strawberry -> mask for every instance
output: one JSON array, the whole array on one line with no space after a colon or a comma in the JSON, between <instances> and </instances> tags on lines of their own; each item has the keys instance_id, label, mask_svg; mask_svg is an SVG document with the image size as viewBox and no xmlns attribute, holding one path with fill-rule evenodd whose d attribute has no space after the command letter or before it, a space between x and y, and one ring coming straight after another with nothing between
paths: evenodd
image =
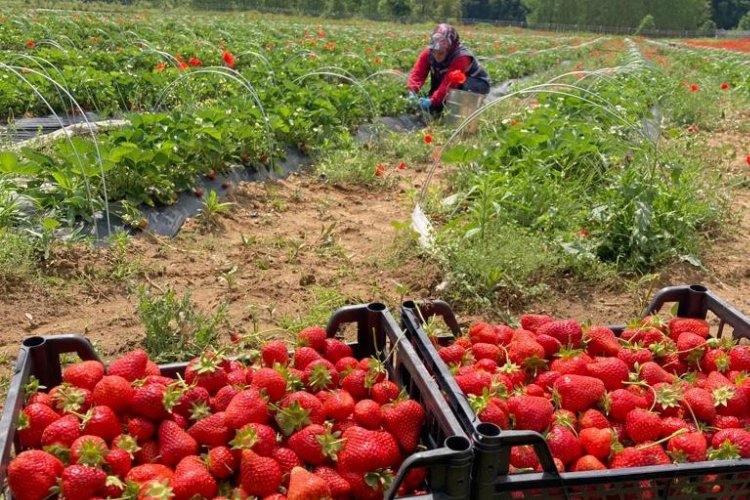
<instances>
[{"instance_id":1,"label":"strawberry","mask_svg":"<svg viewBox=\"0 0 750 500\"><path fill-rule=\"evenodd\" d=\"M680 359L690 363L697 364L701 359L707 349L707 343L705 338L690 332L681 332L677 340L676 345Z\"/></svg>"},{"instance_id":2,"label":"strawberry","mask_svg":"<svg viewBox=\"0 0 750 500\"><path fill-rule=\"evenodd\" d=\"M336 460L337 455L342 448L342 444L337 433L332 433L321 425L313 424L305 427L288 438L287 443L290 449L302 460L306 463L314 465L321 465L328 462Z\"/></svg>"},{"instance_id":3,"label":"strawberry","mask_svg":"<svg viewBox=\"0 0 750 500\"><path fill-rule=\"evenodd\" d=\"M674 374L667 372L655 362L651 361L648 361L640 365L640 379L646 382L648 385L653 386L659 383L666 383L671 384L675 378Z\"/></svg>"},{"instance_id":4,"label":"strawberry","mask_svg":"<svg viewBox=\"0 0 750 500\"><path fill-rule=\"evenodd\" d=\"M21 446L26 448L39 447L43 432L48 426L60 418L60 415L47 405L39 403L34 403L25 407L20 414L18 421L18 432Z\"/></svg>"},{"instance_id":5,"label":"strawberry","mask_svg":"<svg viewBox=\"0 0 750 500\"><path fill-rule=\"evenodd\" d=\"M335 338L326 338L323 343L323 347L321 353L325 359L334 364L341 359L344 358L353 356L352 348L344 342Z\"/></svg>"},{"instance_id":6,"label":"strawberry","mask_svg":"<svg viewBox=\"0 0 750 500\"><path fill-rule=\"evenodd\" d=\"M495 373L498 369L498 365L495 361L487 359L482 359L474 364L473 367L474 369L484 371L491 374Z\"/></svg>"},{"instance_id":7,"label":"strawberry","mask_svg":"<svg viewBox=\"0 0 750 500\"><path fill-rule=\"evenodd\" d=\"M495 398L480 396L482 397L471 396L470 401L471 405L480 421L483 422L493 423L503 429L509 429L509 421L507 404L501 400L502 405L494 403Z\"/></svg>"},{"instance_id":8,"label":"strawberry","mask_svg":"<svg viewBox=\"0 0 750 500\"><path fill-rule=\"evenodd\" d=\"M534 380L534 384L538 385L547 391L551 390L554 383L562 374L554 370L549 370L539 374Z\"/></svg>"},{"instance_id":9,"label":"strawberry","mask_svg":"<svg viewBox=\"0 0 750 500\"><path fill-rule=\"evenodd\" d=\"M277 445L277 435L275 430L271 427L267 425L254 423L250 423L237 430L235 437L230 443L234 449L249 449L262 456L270 456Z\"/></svg>"},{"instance_id":10,"label":"strawberry","mask_svg":"<svg viewBox=\"0 0 750 500\"><path fill-rule=\"evenodd\" d=\"M103 470L98 468L89 466L76 464L66 467L63 472L61 478L61 495L67 500L87 500L94 496L94 494L105 486L107 475Z\"/></svg>"},{"instance_id":11,"label":"strawberry","mask_svg":"<svg viewBox=\"0 0 750 500\"><path fill-rule=\"evenodd\" d=\"M81 436L81 424L77 416L72 414L68 414L55 421L45 428L41 438L41 446L46 447L54 445L58 445L64 448L69 447L77 438Z\"/></svg>"},{"instance_id":12,"label":"strawberry","mask_svg":"<svg viewBox=\"0 0 750 500\"><path fill-rule=\"evenodd\" d=\"M471 351L475 360L488 359L498 362L503 362L505 361L503 353L498 346L486 343L475 343L472 347Z\"/></svg>"},{"instance_id":13,"label":"strawberry","mask_svg":"<svg viewBox=\"0 0 750 500\"><path fill-rule=\"evenodd\" d=\"M454 343L449 346L441 347L438 351L439 356L447 365L462 364L467 351L464 347L458 344Z\"/></svg>"},{"instance_id":14,"label":"strawberry","mask_svg":"<svg viewBox=\"0 0 750 500\"><path fill-rule=\"evenodd\" d=\"M734 428L719 430L713 437L711 442L712 446L711 459L729 459L750 458L750 432L743 429Z\"/></svg>"},{"instance_id":15,"label":"strawberry","mask_svg":"<svg viewBox=\"0 0 750 500\"><path fill-rule=\"evenodd\" d=\"M588 328L584 334L584 338L586 345L586 351L592 356L616 356L620 350L621 346L615 334L609 327L596 325Z\"/></svg>"},{"instance_id":16,"label":"strawberry","mask_svg":"<svg viewBox=\"0 0 750 500\"><path fill-rule=\"evenodd\" d=\"M222 365L224 358L212 351L205 351L200 357L192 359L188 364L185 369L184 379L187 384L205 388L213 396L218 390L227 385L227 374Z\"/></svg>"},{"instance_id":17,"label":"strawberry","mask_svg":"<svg viewBox=\"0 0 750 500\"><path fill-rule=\"evenodd\" d=\"M711 392L697 387L686 390L683 396L683 406L697 418L706 422L711 422L716 416L716 409L714 405L714 401Z\"/></svg>"},{"instance_id":18,"label":"strawberry","mask_svg":"<svg viewBox=\"0 0 750 500\"><path fill-rule=\"evenodd\" d=\"M380 500L384 498L387 485L393 480L393 475L388 469L380 472L370 472L366 473L349 471L339 467L339 472L341 476L350 486L350 497L359 500Z\"/></svg>"},{"instance_id":19,"label":"strawberry","mask_svg":"<svg viewBox=\"0 0 750 500\"><path fill-rule=\"evenodd\" d=\"M750 346L746 345L736 345L729 350L730 364L730 369L733 371L750 371Z\"/></svg>"},{"instance_id":20,"label":"strawberry","mask_svg":"<svg viewBox=\"0 0 750 500\"><path fill-rule=\"evenodd\" d=\"M278 447L270 454L271 458L275 459L281 468L285 483L288 483L288 477L292 469L297 466L304 467L304 464L294 451L286 447Z\"/></svg>"},{"instance_id":21,"label":"strawberry","mask_svg":"<svg viewBox=\"0 0 750 500\"><path fill-rule=\"evenodd\" d=\"M182 429L173 421L166 420L161 423L158 430L158 438L160 459L160 463L167 465L174 465L180 462L184 457L198 453L199 446L196 440L192 436Z\"/></svg>"},{"instance_id":22,"label":"strawberry","mask_svg":"<svg viewBox=\"0 0 750 500\"><path fill-rule=\"evenodd\" d=\"M532 396L513 396L508 401L508 408L514 420L514 429L519 430L530 430L538 432L544 431L551 423L553 412L553 406L551 402L548 398Z\"/></svg>"},{"instance_id":23,"label":"strawberry","mask_svg":"<svg viewBox=\"0 0 750 500\"><path fill-rule=\"evenodd\" d=\"M225 412L219 412L199 420L188 429L188 434L193 437L199 445L204 445L209 447L213 447L226 445L233 436L233 432L225 423Z\"/></svg>"},{"instance_id":24,"label":"strawberry","mask_svg":"<svg viewBox=\"0 0 750 500\"><path fill-rule=\"evenodd\" d=\"M101 437L108 442L117 436L122 432L122 424L113 410L106 406L94 406L85 416L83 422L83 432Z\"/></svg>"},{"instance_id":25,"label":"strawberry","mask_svg":"<svg viewBox=\"0 0 750 500\"><path fill-rule=\"evenodd\" d=\"M71 464L76 464L94 466L99 466L104 462L104 458L109 452L106 442L100 437L92 435L81 436L71 443L69 450L69 460Z\"/></svg>"},{"instance_id":26,"label":"strawberry","mask_svg":"<svg viewBox=\"0 0 750 500\"><path fill-rule=\"evenodd\" d=\"M335 364L335 368L339 373L341 379L350 373L350 372L358 367L358 362L355 358L351 357L345 357L338 360Z\"/></svg>"},{"instance_id":27,"label":"strawberry","mask_svg":"<svg viewBox=\"0 0 750 500\"><path fill-rule=\"evenodd\" d=\"M86 412L93 404L93 395L91 391L87 389L77 387L68 383L64 383L53 388L50 392L50 396L53 402L53 408L63 413L77 412L82 413Z\"/></svg>"},{"instance_id":28,"label":"strawberry","mask_svg":"<svg viewBox=\"0 0 750 500\"><path fill-rule=\"evenodd\" d=\"M83 361L66 367L63 373L63 381L72 385L92 391L101 378L104 376L104 367L101 362L94 360L89 361Z\"/></svg>"},{"instance_id":29,"label":"strawberry","mask_svg":"<svg viewBox=\"0 0 750 500\"><path fill-rule=\"evenodd\" d=\"M331 392L331 397L327 398L323 405L323 411L326 419L337 420L335 421L343 420L350 416L354 412L355 404L354 400L348 392L341 390L336 390Z\"/></svg>"},{"instance_id":30,"label":"strawberry","mask_svg":"<svg viewBox=\"0 0 750 500\"><path fill-rule=\"evenodd\" d=\"M282 472L280 466L273 458L260 456L248 449L243 449L241 455L240 472L239 479L241 487L247 494L262 497L276 493L282 481Z\"/></svg>"},{"instance_id":31,"label":"strawberry","mask_svg":"<svg viewBox=\"0 0 750 500\"><path fill-rule=\"evenodd\" d=\"M532 445L526 445L524 446L515 446L511 448L510 460L510 464L517 469L534 469L540 463Z\"/></svg>"},{"instance_id":32,"label":"strawberry","mask_svg":"<svg viewBox=\"0 0 750 500\"><path fill-rule=\"evenodd\" d=\"M373 400L382 406L383 405L391 402L399 396L400 390L398 386L391 380L383 380L372 385L371 390L371 396Z\"/></svg>"},{"instance_id":33,"label":"strawberry","mask_svg":"<svg viewBox=\"0 0 750 500\"><path fill-rule=\"evenodd\" d=\"M339 386L339 375L332 363L324 359L319 359L311 362L304 369L303 381L308 388L313 392L329 389L332 389Z\"/></svg>"},{"instance_id":34,"label":"strawberry","mask_svg":"<svg viewBox=\"0 0 750 500\"><path fill-rule=\"evenodd\" d=\"M675 462L697 462L706 460L707 456L707 444L706 439L702 432L691 432L684 434L678 435L670 439L667 446L670 455Z\"/></svg>"},{"instance_id":35,"label":"strawberry","mask_svg":"<svg viewBox=\"0 0 750 500\"><path fill-rule=\"evenodd\" d=\"M649 405L645 397L637 395L625 389L618 389L608 394L605 400L606 413L616 421L625 422L626 417L629 412L636 408L647 408Z\"/></svg>"},{"instance_id":36,"label":"strawberry","mask_svg":"<svg viewBox=\"0 0 750 500\"><path fill-rule=\"evenodd\" d=\"M472 369L469 373L455 376L455 380L460 389L467 395L481 395L485 390L490 388L492 384L492 377L488 372L474 370Z\"/></svg>"},{"instance_id":37,"label":"strawberry","mask_svg":"<svg viewBox=\"0 0 750 500\"><path fill-rule=\"evenodd\" d=\"M227 446L217 446L209 449L206 460L206 464L210 473L215 477L219 479L226 479L232 476L237 469L237 457Z\"/></svg>"},{"instance_id":38,"label":"strawberry","mask_svg":"<svg viewBox=\"0 0 750 500\"><path fill-rule=\"evenodd\" d=\"M615 454L610 461L610 468L614 469L634 467L639 467L648 465L648 461L643 451L634 447L628 447Z\"/></svg>"},{"instance_id":39,"label":"strawberry","mask_svg":"<svg viewBox=\"0 0 750 500\"><path fill-rule=\"evenodd\" d=\"M697 318L685 318L675 317L670 319L668 323L669 335L673 340L677 340L682 332L689 332L693 334L701 336L705 339L709 336L709 326L706 320Z\"/></svg>"},{"instance_id":40,"label":"strawberry","mask_svg":"<svg viewBox=\"0 0 750 500\"><path fill-rule=\"evenodd\" d=\"M325 341L327 337L327 332L322 327L316 326L312 326L304 329L297 335L297 344L301 347L309 347L322 354L325 345Z\"/></svg>"},{"instance_id":41,"label":"strawberry","mask_svg":"<svg viewBox=\"0 0 750 500\"><path fill-rule=\"evenodd\" d=\"M580 346L583 334L580 324L574 320L571 319L567 320L557 320L541 325L536 332L537 335L548 335L558 340L563 345L569 345L575 348Z\"/></svg>"},{"instance_id":42,"label":"strawberry","mask_svg":"<svg viewBox=\"0 0 750 500\"><path fill-rule=\"evenodd\" d=\"M686 421L678 417L666 417L662 419L661 426L661 437L666 437L670 436L681 429L691 430L691 427ZM692 430L695 430L693 425Z\"/></svg>"},{"instance_id":43,"label":"strawberry","mask_svg":"<svg viewBox=\"0 0 750 500\"><path fill-rule=\"evenodd\" d=\"M382 422L383 418L382 410L380 405L374 401L369 399L363 399L356 403L354 410L354 418L357 424L362 427L373 430L379 428Z\"/></svg>"},{"instance_id":44,"label":"strawberry","mask_svg":"<svg viewBox=\"0 0 750 500\"><path fill-rule=\"evenodd\" d=\"M496 344L500 343L499 334L493 326L485 322L478 322L471 325L469 329L468 334L471 343L484 342L491 344Z\"/></svg>"},{"instance_id":45,"label":"strawberry","mask_svg":"<svg viewBox=\"0 0 750 500\"><path fill-rule=\"evenodd\" d=\"M166 386L161 384L150 384L142 387L136 388L131 401L131 410L136 414L152 421L161 421L169 416L163 402L166 391Z\"/></svg>"},{"instance_id":46,"label":"strawberry","mask_svg":"<svg viewBox=\"0 0 750 500\"><path fill-rule=\"evenodd\" d=\"M423 407L417 402L411 399L406 399L382 406L383 420L383 427L388 431L395 436L403 452L408 455L414 452L419 442L421 431L425 418L425 412Z\"/></svg>"},{"instance_id":47,"label":"strawberry","mask_svg":"<svg viewBox=\"0 0 750 500\"><path fill-rule=\"evenodd\" d=\"M672 461L662 446L652 442L647 441L637 446L641 451L644 458L649 466L664 465L670 465Z\"/></svg>"},{"instance_id":48,"label":"strawberry","mask_svg":"<svg viewBox=\"0 0 750 500\"><path fill-rule=\"evenodd\" d=\"M7 479L12 497L16 500L41 500L51 496L51 490L57 483L63 473L64 467L63 463L53 455L41 450L28 450L20 453L10 461L7 470Z\"/></svg>"},{"instance_id":49,"label":"strawberry","mask_svg":"<svg viewBox=\"0 0 750 500\"><path fill-rule=\"evenodd\" d=\"M322 500L331 498L331 491L326 480L319 476L312 473L301 467L296 467L292 469L287 494L287 500Z\"/></svg>"},{"instance_id":50,"label":"strawberry","mask_svg":"<svg viewBox=\"0 0 750 500\"><path fill-rule=\"evenodd\" d=\"M551 364L549 368L562 374L587 375L589 371L585 368L588 364L593 362L593 359L584 352L577 349L566 349L561 350L558 354L558 359L555 359Z\"/></svg>"},{"instance_id":51,"label":"strawberry","mask_svg":"<svg viewBox=\"0 0 750 500\"><path fill-rule=\"evenodd\" d=\"M144 377L149 355L143 349L136 349L112 361L107 370L107 375L118 375L131 382Z\"/></svg>"},{"instance_id":52,"label":"strawberry","mask_svg":"<svg viewBox=\"0 0 750 500\"><path fill-rule=\"evenodd\" d=\"M553 387L559 396L561 407L571 411L582 411L602 400L606 392L605 384L600 380L592 377L578 375L564 375L556 380Z\"/></svg>"},{"instance_id":53,"label":"strawberry","mask_svg":"<svg viewBox=\"0 0 750 500\"><path fill-rule=\"evenodd\" d=\"M602 428L590 427L582 429L579 433L579 438L581 443L585 449L587 454L592 455L599 459L606 459L610 454L615 436L611 428Z\"/></svg>"},{"instance_id":54,"label":"strawberry","mask_svg":"<svg viewBox=\"0 0 750 500\"><path fill-rule=\"evenodd\" d=\"M296 348L294 355L294 368L300 370L304 370L308 364L314 361L322 358L320 354L316 350L311 347L303 347L305 346Z\"/></svg>"},{"instance_id":55,"label":"strawberry","mask_svg":"<svg viewBox=\"0 0 750 500\"><path fill-rule=\"evenodd\" d=\"M629 371L627 364L623 361L617 358L611 357L596 357L593 363L587 363L586 368L589 375L600 380L604 383L606 390L610 391L624 387L623 382L628 381Z\"/></svg>"},{"instance_id":56,"label":"strawberry","mask_svg":"<svg viewBox=\"0 0 750 500\"><path fill-rule=\"evenodd\" d=\"M315 475L324 479L330 488L330 496L333 498L348 498L351 490L351 487L347 481L334 469L327 466L322 465L315 468L313 472Z\"/></svg>"},{"instance_id":57,"label":"strawberry","mask_svg":"<svg viewBox=\"0 0 750 500\"><path fill-rule=\"evenodd\" d=\"M400 463L401 455L397 441L393 435L384 431L371 431L355 426L348 429L343 433L344 447L338 454L338 469L340 473L344 471L362 473L391 468Z\"/></svg>"},{"instance_id":58,"label":"strawberry","mask_svg":"<svg viewBox=\"0 0 750 500\"><path fill-rule=\"evenodd\" d=\"M109 407L116 412L123 412L129 408L135 392L129 381L122 377L117 375L108 375L102 377L98 382L93 389L93 396L95 404Z\"/></svg>"},{"instance_id":59,"label":"strawberry","mask_svg":"<svg viewBox=\"0 0 750 500\"><path fill-rule=\"evenodd\" d=\"M597 428L601 429L608 428L610 424L606 417L599 410L593 409L587 409L581 416L579 420L579 426L581 429L590 428Z\"/></svg>"},{"instance_id":60,"label":"strawberry","mask_svg":"<svg viewBox=\"0 0 750 500\"><path fill-rule=\"evenodd\" d=\"M285 343L280 340L272 340L265 343L261 349L261 357L264 367L272 368L277 363L283 366L289 365L289 356L288 349Z\"/></svg>"},{"instance_id":61,"label":"strawberry","mask_svg":"<svg viewBox=\"0 0 750 500\"><path fill-rule=\"evenodd\" d=\"M178 464L170 483L174 493L174 500L187 500L195 496L206 498L212 498L218 493L218 487L216 481L200 458L196 456L185 456Z\"/></svg>"},{"instance_id":62,"label":"strawberry","mask_svg":"<svg viewBox=\"0 0 750 500\"><path fill-rule=\"evenodd\" d=\"M645 441L653 441L658 439L661 434L661 419L657 414L641 408L635 408L628 413L625 420L626 431L631 440L637 443L641 443Z\"/></svg>"},{"instance_id":63,"label":"strawberry","mask_svg":"<svg viewBox=\"0 0 750 500\"><path fill-rule=\"evenodd\" d=\"M700 368L706 373L717 371L724 373L729 371L730 365L730 356L722 349L717 348L708 350L700 361Z\"/></svg>"},{"instance_id":64,"label":"strawberry","mask_svg":"<svg viewBox=\"0 0 750 500\"><path fill-rule=\"evenodd\" d=\"M541 314L525 314L520 317L520 323L522 328L536 333L539 328L543 325L552 322L553 318L547 315Z\"/></svg>"},{"instance_id":65,"label":"strawberry","mask_svg":"<svg viewBox=\"0 0 750 500\"><path fill-rule=\"evenodd\" d=\"M156 429L155 425L149 420L142 417L131 417L127 422L127 430L130 435L135 438L137 442L141 443L149 440L154 436Z\"/></svg>"},{"instance_id":66,"label":"strawberry","mask_svg":"<svg viewBox=\"0 0 750 500\"><path fill-rule=\"evenodd\" d=\"M577 460L573 465L570 470L572 472L580 472L587 471L604 470L608 468L601 462L599 458L591 455L584 455Z\"/></svg>"},{"instance_id":67,"label":"strawberry","mask_svg":"<svg viewBox=\"0 0 750 500\"><path fill-rule=\"evenodd\" d=\"M106 454L105 461L108 469L112 475L119 477L125 477L126 475L132 467L132 458L130 452L120 448L114 447Z\"/></svg>"},{"instance_id":68,"label":"strawberry","mask_svg":"<svg viewBox=\"0 0 750 500\"><path fill-rule=\"evenodd\" d=\"M325 420L325 416L322 404L319 399L307 392L301 391L297 391L288 395L283 399L275 416L275 420L284 435L288 436L310 424L323 424Z\"/></svg>"},{"instance_id":69,"label":"strawberry","mask_svg":"<svg viewBox=\"0 0 750 500\"><path fill-rule=\"evenodd\" d=\"M158 481L169 480L174 476L174 471L169 467L162 464L154 464L146 464L133 467L126 476L125 479L136 483L143 484L152 481Z\"/></svg>"},{"instance_id":70,"label":"strawberry","mask_svg":"<svg viewBox=\"0 0 750 500\"><path fill-rule=\"evenodd\" d=\"M583 448L578 438L568 429L558 425L556 425L551 428L546 437L547 443L553 456L561 460L564 465L574 462L583 455Z\"/></svg>"},{"instance_id":71,"label":"strawberry","mask_svg":"<svg viewBox=\"0 0 750 500\"><path fill-rule=\"evenodd\" d=\"M217 412L224 412L233 398L242 391L236 386L232 386L228 385L219 390L214 397L210 398L210 406L212 411Z\"/></svg>"},{"instance_id":72,"label":"strawberry","mask_svg":"<svg viewBox=\"0 0 750 500\"><path fill-rule=\"evenodd\" d=\"M533 339L529 338L515 338L508 345L508 359L514 364L528 368L537 368L543 364L545 353L544 347Z\"/></svg>"},{"instance_id":73,"label":"strawberry","mask_svg":"<svg viewBox=\"0 0 750 500\"><path fill-rule=\"evenodd\" d=\"M268 397L269 402L275 402L281 399L286 392L287 384L286 379L277 371L271 368L261 368L254 372L252 378L251 386L256 388Z\"/></svg>"},{"instance_id":74,"label":"strawberry","mask_svg":"<svg viewBox=\"0 0 750 500\"><path fill-rule=\"evenodd\" d=\"M261 396L260 392L254 388L250 388L242 391L233 397L226 409L225 414L225 425L231 429L238 429L249 423L256 423L267 424L269 420L268 406Z\"/></svg>"},{"instance_id":75,"label":"strawberry","mask_svg":"<svg viewBox=\"0 0 750 500\"><path fill-rule=\"evenodd\" d=\"M617 353L617 357L626 363L631 371L635 369L635 364L641 365L646 362L653 360L653 353L648 349L633 347L621 348Z\"/></svg>"},{"instance_id":76,"label":"strawberry","mask_svg":"<svg viewBox=\"0 0 750 500\"><path fill-rule=\"evenodd\" d=\"M563 347L560 341L548 335L544 334L536 335L535 341L544 347L545 355L545 359L552 359Z\"/></svg>"}]
</instances>

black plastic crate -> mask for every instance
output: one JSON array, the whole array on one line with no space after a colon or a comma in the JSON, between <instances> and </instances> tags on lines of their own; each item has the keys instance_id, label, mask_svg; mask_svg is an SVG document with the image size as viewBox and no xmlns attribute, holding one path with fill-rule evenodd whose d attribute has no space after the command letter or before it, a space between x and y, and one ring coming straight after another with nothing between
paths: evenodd
<instances>
[{"instance_id":1,"label":"black plastic crate","mask_svg":"<svg viewBox=\"0 0 750 500\"><path fill-rule=\"evenodd\" d=\"M588 472L558 473L546 442L541 434L531 431L514 431L502 430L494 424L480 422L423 328L424 323L432 318L440 318L454 335L437 337L438 345L449 345L460 330L456 316L445 301L430 301L418 304L409 300L402 305L402 321L408 338L437 382L467 433L473 438L475 458L472 479L472 499L528 498L623 499L657 498L668 499L750 499L750 460L726 460ZM711 325L711 335L721 337L750 338L750 319L700 285L665 287L655 294L644 315L656 313L666 306L671 306L676 316L707 319ZM509 474L511 447L533 445L543 471L539 473ZM612 326L616 333L622 333L623 326Z\"/></svg>"},{"instance_id":2,"label":"black plastic crate","mask_svg":"<svg viewBox=\"0 0 750 500\"><path fill-rule=\"evenodd\" d=\"M387 353L395 353L385 362L392 380L407 391L410 397L424 404L426 417L420 442L428 449L412 454L403 462L385 498L395 498L397 490L410 470L419 467L428 468L426 495L401 498L425 498L465 500L469 498L473 453L470 440L442 396L438 387L409 343L401 342L403 333L384 304L372 303L343 307L333 314L327 326L328 337L334 337L340 329L355 324L358 341L350 344L356 357L377 356L384 358ZM35 376L45 388L57 385L62 381L61 354L76 353L81 360L100 360L88 339L78 335L66 334L62 335L28 338L23 341L12 377L0 425L0 481L4 482L7 466L17 445L15 433L17 419L24 402L23 388L31 375ZM185 363L174 363L160 366L163 375L172 376L184 373Z\"/></svg>"}]
</instances>

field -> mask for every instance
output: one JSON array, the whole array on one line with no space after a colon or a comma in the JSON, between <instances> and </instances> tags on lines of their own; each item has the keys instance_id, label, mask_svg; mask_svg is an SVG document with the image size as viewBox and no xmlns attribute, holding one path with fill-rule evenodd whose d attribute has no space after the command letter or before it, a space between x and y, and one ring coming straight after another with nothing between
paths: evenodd
<instances>
[{"instance_id":1,"label":"field","mask_svg":"<svg viewBox=\"0 0 750 500\"><path fill-rule=\"evenodd\" d=\"M733 45L504 30L481 26L459 27L462 40L479 56L496 86L514 80L481 115L477 133L460 135L443 120L422 116L405 99L404 80L431 27L237 14L177 14L164 18L157 12L8 10L0 20L0 109L8 125L0 155L0 268L3 362L10 367L21 338L67 331L85 333L107 357L141 344L162 346L161 359L185 359L202 343L228 338L230 332L267 332L291 338L302 326L321 323L338 305L379 301L396 310L402 300L439 297L452 303L463 319L483 318L513 322L523 312L541 312L602 322L620 322L638 315L651 291L670 284L701 283L748 312L748 203L750 71ZM96 120L126 120L93 135L85 126L74 137L18 143L13 138L15 120L53 115L71 121L85 113ZM196 209L173 237L156 233L160 215L167 207L192 205ZM433 223L434 245L422 248L411 228L413 207L419 202ZM296 170L288 176L253 182L232 182L230 172L275 172L284 160ZM402 116L423 126L396 131L388 118Z\"/></svg>"}]
</instances>

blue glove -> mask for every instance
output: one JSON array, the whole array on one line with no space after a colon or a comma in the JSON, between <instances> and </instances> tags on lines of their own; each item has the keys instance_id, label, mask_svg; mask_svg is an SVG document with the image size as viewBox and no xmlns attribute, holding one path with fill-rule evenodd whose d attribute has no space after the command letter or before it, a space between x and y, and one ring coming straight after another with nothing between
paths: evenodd
<instances>
[{"instance_id":1,"label":"blue glove","mask_svg":"<svg viewBox=\"0 0 750 500\"><path fill-rule=\"evenodd\" d=\"M431 109L432 103L430 98L422 98L419 104L419 105L422 110L428 111Z\"/></svg>"},{"instance_id":2,"label":"blue glove","mask_svg":"<svg viewBox=\"0 0 750 500\"><path fill-rule=\"evenodd\" d=\"M409 91L408 96L407 95L406 100L409 105L417 105L419 100L417 94L412 91Z\"/></svg>"}]
</instances>

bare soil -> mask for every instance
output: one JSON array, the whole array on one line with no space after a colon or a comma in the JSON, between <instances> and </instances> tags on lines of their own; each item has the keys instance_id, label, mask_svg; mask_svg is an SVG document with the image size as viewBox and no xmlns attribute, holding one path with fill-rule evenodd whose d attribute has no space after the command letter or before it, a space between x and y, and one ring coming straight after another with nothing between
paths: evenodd
<instances>
[{"instance_id":1,"label":"bare soil","mask_svg":"<svg viewBox=\"0 0 750 500\"><path fill-rule=\"evenodd\" d=\"M440 296L435 287L444 279L438 266L416 251L392 223L409 221L413 204L406 192L423 181L424 173L409 169L388 171L389 181L386 187L336 186L321 181L309 173L295 174L285 180L243 184L233 188L228 198L235 204L229 215L219 217L217 226L210 229L197 220L189 220L176 238L157 237L147 232L133 238L124 255L118 255L113 247L92 248L79 245L56 249L50 272L55 278L10 286L0 297L0 317L4 318L4 328L0 335L0 359L9 367L24 337L72 332L88 335L105 358L135 345L144 337L144 325L139 321L135 288L139 283L160 292L173 287L180 295L189 291L198 308L208 312L227 302L231 321L236 330L251 330L254 320L264 328L303 317L311 307L335 309L340 303L385 302L394 312L404 298L424 298ZM750 138L738 127L704 136L700 144L736 183L730 192L733 221L704 255L704 269L678 262L661 271L652 283L655 289L668 285L701 283L746 314L750 314L750 183L750 167L745 159L750 150ZM508 313L541 312L596 322L613 323L630 319L642 310L649 282L629 287L567 287L559 283L551 296ZM459 311L464 321L475 318Z\"/></svg>"}]
</instances>

